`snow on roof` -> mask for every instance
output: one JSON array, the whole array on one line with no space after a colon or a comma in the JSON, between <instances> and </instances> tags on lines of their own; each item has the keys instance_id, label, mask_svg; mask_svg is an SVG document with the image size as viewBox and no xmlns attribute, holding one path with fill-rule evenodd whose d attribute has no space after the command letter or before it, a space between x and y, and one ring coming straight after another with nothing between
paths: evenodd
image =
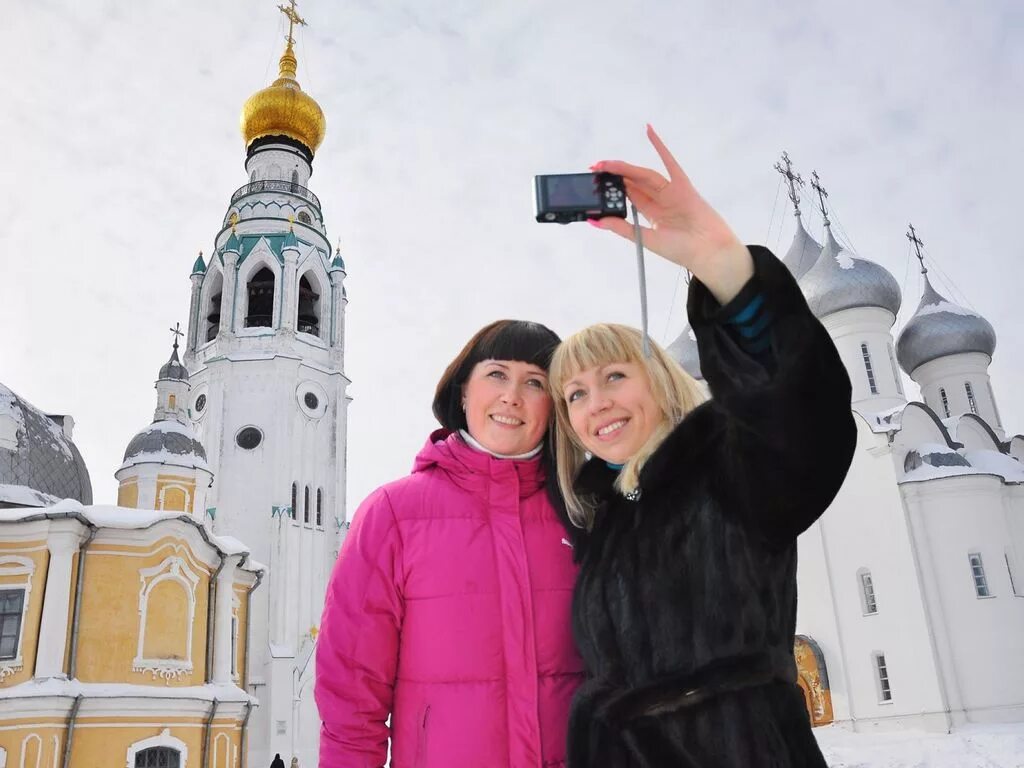
<instances>
[{"instance_id":1,"label":"snow on roof","mask_svg":"<svg viewBox=\"0 0 1024 768\"><path fill-rule=\"evenodd\" d=\"M52 505L58 502L58 498L53 496L22 485L0 484L0 502L14 505L39 508Z\"/></svg>"},{"instance_id":2,"label":"snow on roof","mask_svg":"<svg viewBox=\"0 0 1024 768\"><path fill-rule=\"evenodd\" d=\"M971 317L981 317L977 313L943 299L934 304L925 304L919 307L915 314L918 316L922 316L944 312L956 315Z\"/></svg>"},{"instance_id":3,"label":"snow on roof","mask_svg":"<svg viewBox=\"0 0 1024 768\"><path fill-rule=\"evenodd\" d=\"M903 413L907 404L901 404L892 408L881 411L869 411L864 408L854 408L853 410L863 418L874 433L883 433L900 429Z\"/></svg>"},{"instance_id":4,"label":"snow on roof","mask_svg":"<svg viewBox=\"0 0 1024 768\"><path fill-rule=\"evenodd\" d=\"M195 527L212 546L224 555L248 555L250 551L247 545L234 537L214 535L199 521L187 513L182 512L147 510L107 505L92 505L84 506L72 499L66 499L51 506L43 507L20 507L0 510L0 523L21 521L30 518L43 516L53 519L65 517L78 517L99 528L126 530L145 529L166 521L180 521ZM250 572L267 571L266 566L247 558L242 567Z\"/></svg>"},{"instance_id":5,"label":"snow on roof","mask_svg":"<svg viewBox=\"0 0 1024 768\"><path fill-rule=\"evenodd\" d=\"M1024 483L1024 467L1014 457L991 450L957 451L945 445L934 443L927 443L917 447L916 452L925 459L924 463L904 473L899 482L915 482L959 476L982 475L994 475L1009 483ZM952 454L960 457L962 462L940 463L928 463L927 457L938 454Z\"/></svg>"},{"instance_id":6,"label":"snow on roof","mask_svg":"<svg viewBox=\"0 0 1024 768\"><path fill-rule=\"evenodd\" d=\"M233 684L210 684L180 687L116 683L84 683L76 679L44 678L0 689L0 700L8 699L48 697L64 697L73 698L80 695L86 698L124 698L193 699L258 703L256 699Z\"/></svg>"}]
</instances>

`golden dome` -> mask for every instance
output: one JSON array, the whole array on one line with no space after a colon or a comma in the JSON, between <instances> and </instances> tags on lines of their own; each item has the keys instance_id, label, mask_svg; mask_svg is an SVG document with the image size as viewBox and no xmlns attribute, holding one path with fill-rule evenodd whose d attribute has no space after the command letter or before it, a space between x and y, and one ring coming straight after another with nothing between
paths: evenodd
<instances>
[{"instance_id":1,"label":"golden dome","mask_svg":"<svg viewBox=\"0 0 1024 768\"><path fill-rule=\"evenodd\" d=\"M314 154L324 138L326 127L326 119L318 103L302 90L296 79L297 62L290 39L280 61L279 78L269 86L252 95L244 104L239 125L247 148L256 140L264 136L283 135L300 142Z\"/></svg>"}]
</instances>

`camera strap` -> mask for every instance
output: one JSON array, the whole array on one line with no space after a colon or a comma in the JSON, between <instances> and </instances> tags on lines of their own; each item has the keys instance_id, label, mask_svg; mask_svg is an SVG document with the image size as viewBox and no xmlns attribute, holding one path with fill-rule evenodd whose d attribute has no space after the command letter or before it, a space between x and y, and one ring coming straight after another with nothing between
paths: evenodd
<instances>
[{"instance_id":1,"label":"camera strap","mask_svg":"<svg viewBox=\"0 0 1024 768\"><path fill-rule=\"evenodd\" d=\"M644 356L649 358L651 354L648 331L648 313L645 269L644 250L642 238L642 231L636 206L631 201L631 209L634 227L640 295L642 340L642 348Z\"/></svg>"}]
</instances>

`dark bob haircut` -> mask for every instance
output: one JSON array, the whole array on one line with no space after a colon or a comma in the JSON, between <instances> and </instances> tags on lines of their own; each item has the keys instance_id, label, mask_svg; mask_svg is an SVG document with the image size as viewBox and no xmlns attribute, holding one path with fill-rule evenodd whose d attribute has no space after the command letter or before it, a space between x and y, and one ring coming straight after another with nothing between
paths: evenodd
<instances>
[{"instance_id":1,"label":"dark bob haircut","mask_svg":"<svg viewBox=\"0 0 1024 768\"><path fill-rule=\"evenodd\" d=\"M546 326L533 322L513 320L498 320L479 330L468 342L446 369L438 382L433 402L433 414L444 428L453 431L468 428L462 406L463 387L475 365L483 360L503 360L523 362L537 366L547 371L560 338Z\"/></svg>"}]
</instances>

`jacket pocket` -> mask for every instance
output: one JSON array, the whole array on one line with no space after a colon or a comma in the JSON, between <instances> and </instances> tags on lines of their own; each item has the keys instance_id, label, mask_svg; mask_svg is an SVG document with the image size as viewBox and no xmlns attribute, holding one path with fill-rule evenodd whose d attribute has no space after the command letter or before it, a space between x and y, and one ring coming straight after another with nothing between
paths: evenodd
<instances>
[{"instance_id":1,"label":"jacket pocket","mask_svg":"<svg viewBox=\"0 0 1024 768\"><path fill-rule=\"evenodd\" d=\"M414 768L425 768L427 762L428 725L431 706L427 704L424 709L418 723L417 742L414 764Z\"/></svg>"}]
</instances>

